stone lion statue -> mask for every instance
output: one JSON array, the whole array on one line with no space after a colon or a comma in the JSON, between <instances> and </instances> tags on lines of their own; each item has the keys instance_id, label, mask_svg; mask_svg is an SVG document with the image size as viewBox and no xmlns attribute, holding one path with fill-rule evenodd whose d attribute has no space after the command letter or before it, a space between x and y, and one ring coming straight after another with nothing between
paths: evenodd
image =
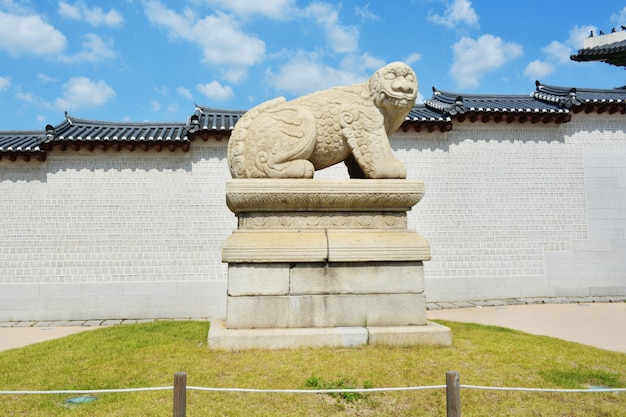
<instances>
[{"instance_id":1,"label":"stone lion statue","mask_svg":"<svg viewBox=\"0 0 626 417\"><path fill-rule=\"evenodd\" d=\"M228 144L228 161L232 178L312 178L315 170L319 170L344 161L351 178L365 178L380 179L384 178L403 179L407 177L404 165L392 155L388 137L398 129L415 103L418 87L416 75L409 66L401 62L393 62L376 71L366 83L350 86L332 88L288 101L281 97L263 103L245 113L235 126Z\"/></svg>"}]
</instances>

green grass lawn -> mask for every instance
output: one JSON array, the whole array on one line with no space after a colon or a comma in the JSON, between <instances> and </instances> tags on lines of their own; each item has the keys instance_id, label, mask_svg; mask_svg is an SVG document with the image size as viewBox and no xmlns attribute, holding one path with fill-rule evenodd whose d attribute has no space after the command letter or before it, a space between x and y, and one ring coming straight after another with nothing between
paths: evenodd
<instances>
[{"instance_id":1,"label":"green grass lawn","mask_svg":"<svg viewBox=\"0 0 626 417\"><path fill-rule=\"evenodd\" d=\"M0 353L0 390L60 390L172 386L175 371L186 372L189 386L276 389L303 389L321 387L392 387L438 385L444 384L447 369L460 372L461 384L510 387L583 388L590 386L626 387L626 355L496 327L440 321L453 330L453 347L376 347L229 352L210 351L206 345L209 322L163 322L112 326ZM187 391L187 416L445 416L445 389L437 390L366 394L346 397L320 394L223 393ZM626 393L534 393L461 390L463 416L626 416ZM97 401L81 404L69 404L64 401L76 395L0 395L1 416L172 416L172 391L149 392L96 394Z\"/></svg>"}]
</instances>

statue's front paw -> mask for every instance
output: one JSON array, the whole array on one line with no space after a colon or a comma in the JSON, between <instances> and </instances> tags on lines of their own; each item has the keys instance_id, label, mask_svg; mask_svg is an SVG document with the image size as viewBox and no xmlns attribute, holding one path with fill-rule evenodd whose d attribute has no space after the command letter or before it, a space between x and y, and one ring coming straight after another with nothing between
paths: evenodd
<instances>
[{"instance_id":1,"label":"statue's front paw","mask_svg":"<svg viewBox=\"0 0 626 417\"><path fill-rule=\"evenodd\" d=\"M313 178L315 169L311 161L299 159L301 160L295 160L273 165L274 166L267 166L265 170L269 178Z\"/></svg>"}]
</instances>

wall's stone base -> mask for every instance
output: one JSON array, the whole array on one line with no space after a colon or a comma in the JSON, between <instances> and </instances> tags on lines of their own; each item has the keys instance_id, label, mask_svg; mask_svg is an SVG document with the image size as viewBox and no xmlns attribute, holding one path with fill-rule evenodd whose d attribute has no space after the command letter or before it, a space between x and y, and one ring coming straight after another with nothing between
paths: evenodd
<instances>
[{"instance_id":1,"label":"wall's stone base","mask_svg":"<svg viewBox=\"0 0 626 417\"><path fill-rule=\"evenodd\" d=\"M430 259L430 248L427 241L414 231L407 229L406 213L423 195L423 185L420 181L392 180L233 180L227 184L227 202L230 209L237 214L239 226L222 246L222 260L228 263L228 292L226 321L220 324L214 322L209 333L209 348L239 350L251 348L282 348L332 346L356 346L370 343L402 345L423 344L451 344L450 329L427 322L424 283L423 261Z\"/></svg>"},{"instance_id":2,"label":"wall's stone base","mask_svg":"<svg viewBox=\"0 0 626 417\"><path fill-rule=\"evenodd\" d=\"M56 321L124 319L203 319L224 316L226 310L223 302L227 284L223 281L205 281L171 282L120 282L98 283L62 283L12 284L0 286L0 321Z\"/></svg>"},{"instance_id":3,"label":"wall's stone base","mask_svg":"<svg viewBox=\"0 0 626 417\"><path fill-rule=\"evenodd\" d=\"M250 349L282 349L310 347L355 347L369 344L374 345L390 345L399 346L422 345L450 345L452 341L451 329L433 322L428 322L424 325L418 326L343 327L307 328L238 329L227 329L225 321L213 320L211 324L208 337L208 344L211 349L234 351Z\"/></svg>"}]
</instances>

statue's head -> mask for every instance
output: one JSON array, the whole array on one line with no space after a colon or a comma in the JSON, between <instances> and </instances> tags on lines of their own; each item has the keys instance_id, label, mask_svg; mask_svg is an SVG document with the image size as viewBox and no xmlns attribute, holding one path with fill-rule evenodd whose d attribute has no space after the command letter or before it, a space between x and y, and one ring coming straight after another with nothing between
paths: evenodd
<instances>
[{"instance_id":1,"label":"statue's head","mask_svg":"<svg viewBox=\"0 0 626 417\"><path fill-rule=\"evenodd\" d=\"M369 83L370 94L371 94L377 107L390 111L401 111L412 108L416 100L418 89L418 85L417 78L413 70L406 64L402 62L393 62L381 68L370 78Z\"/></svg>"}]
</instances>

